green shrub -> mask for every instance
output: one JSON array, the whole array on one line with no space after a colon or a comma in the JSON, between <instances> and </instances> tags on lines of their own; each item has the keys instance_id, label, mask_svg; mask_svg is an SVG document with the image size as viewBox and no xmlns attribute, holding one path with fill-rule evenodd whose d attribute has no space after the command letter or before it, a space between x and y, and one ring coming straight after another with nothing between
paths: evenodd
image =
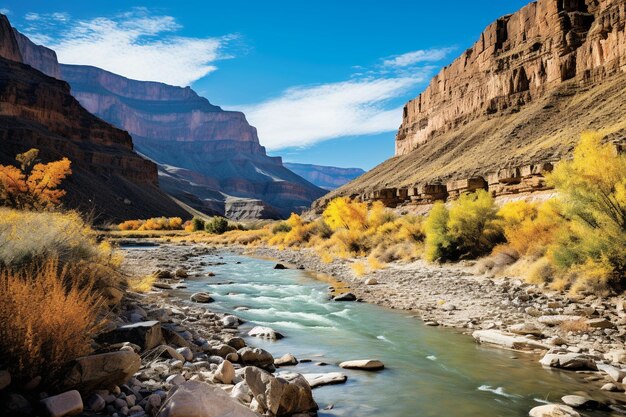
<instances>
[{"instance_id":1,"label":"green shrub","mask_svg":"<svg viewBox=\"0 0 626 417\"><path fill-rule=\"evenodd\" d=\"M200 231L205 229L205 223L203 219L196 217L194 217L191 222L191 231Z\"/></svg>"},{"instance_id":2,"label":"green shrub","mask_svg":"<svg viewBox=\"0 0 626 417\"><path fill-rule=\"evenodd\" d=\"M214 217L205 223L205 230L210 233L220 235L224 233L229 230L229 225L227 219L220 217Z\"/></svg>"},{"instance_id":3,"label":"green shrub","mask_svg":"<svg viewBox=\"0 0 626 417\"><path fill-rule=\"evenodd\" d=\"M448 210L443 202L436 202L430 212L425 222L424 227L426 237L424 255L425 259L429 261L434 261L440 259L444 259L450 245L450 240L448 226L449 214Z\"/></svg>"}]
</instances>

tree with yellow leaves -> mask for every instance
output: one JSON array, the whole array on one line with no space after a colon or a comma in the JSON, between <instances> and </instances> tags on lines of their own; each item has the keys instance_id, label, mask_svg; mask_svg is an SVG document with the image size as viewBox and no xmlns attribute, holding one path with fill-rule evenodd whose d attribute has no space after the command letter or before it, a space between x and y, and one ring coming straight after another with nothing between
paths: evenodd
<instances>
[{"instance_id":1,"label":"tree with yellow leaves","mask_svg":"<svg viewBox=\"0 0 626 417\"><path fill-rule=\"evenodd\" d=\"M36 163L39 152L36 148L15 156L20 164L20 168L10 165L0 165L0 204L21 209L49 210L59 206L62 198L67 192L58 188L66 177L71 174L70 160L66 158L48 163Z\"/></svg>"}]
</instances>

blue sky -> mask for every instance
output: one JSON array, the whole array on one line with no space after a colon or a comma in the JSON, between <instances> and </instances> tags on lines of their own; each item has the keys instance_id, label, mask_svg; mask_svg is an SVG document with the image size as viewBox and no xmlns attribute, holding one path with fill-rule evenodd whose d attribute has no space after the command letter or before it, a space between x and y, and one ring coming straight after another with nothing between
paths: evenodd
<instances>
[{"instance_id":1,"label":"blue sky","mask_svg":"<svg viewBox=\"0 0 626 417\"><path fill-rule=\"evenodd\" d=\"M484 27L499 16L513 12L529 2L525 0L428 1L252 1L63 1L0 1L0 8L7 12L12 24L38 42L56 49L61 62L97 65L130 78L161 81L177 85L191 85L196 91L224 109L245 111L250 122L258 128L261 141L273 155L282 155L286 161L369 169L393 155L395 131L400 123L402 105L423 90L431 76L477 40Z\"/></svg>"}]
</instances>

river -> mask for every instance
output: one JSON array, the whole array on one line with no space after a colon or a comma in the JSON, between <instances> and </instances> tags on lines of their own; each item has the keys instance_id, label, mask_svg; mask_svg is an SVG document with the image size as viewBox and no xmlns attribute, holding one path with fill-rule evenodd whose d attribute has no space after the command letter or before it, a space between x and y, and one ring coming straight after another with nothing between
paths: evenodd
<instances>
[{"instance_id":1,"label":"river","mask_svg":"<svg viewBox=\"0 0 626 417\"><path fill-rule=\"evenodd\" d=\"M209 291L216 301L208 306L211 310L232 313L248 322L239 329L246 330L257 324L271 327L284 334L285 338L274 342L248 337L248 343L267 350L277 357L289 352L300 359L307 358L313 362L278 369L303 373L344 372L349 377L346 384L314 388L314 396L320 407L319 416L384 416L388 417L433 416L526 416L531 408L549 401L558 402L562 395L591 390L592 386L582 382L582 376L572 372L544 369L539 365L537 356L478 345L470 337L452 329L428 327L410 314L364 303L328 301L328 283L319 280L307 272L295 269L275 270L273 261L226 253L206 256L205 262L225 264L205 267L205 272L212 271L217 276L188 279L186 292ZM354 359L379 359L387 368L379 372L344 370L336 366L339 362ZM589 416L608 416L608 413L596 412ZM319 367L320 361L329 365Z\"/></svg>"}]
</instances>

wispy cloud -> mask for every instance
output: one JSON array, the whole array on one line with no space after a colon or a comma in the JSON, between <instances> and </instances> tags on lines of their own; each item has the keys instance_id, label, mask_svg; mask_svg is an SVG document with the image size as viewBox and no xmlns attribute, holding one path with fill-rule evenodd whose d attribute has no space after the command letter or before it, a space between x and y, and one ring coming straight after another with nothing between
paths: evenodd
<instances>
[{"instance_id":1,"label":"wispy cloud","mask_svg":"<svg viewBox=\"0 0 626 417\"><path fill-rule=\"evenodd\" d=\"M375 65L371 67L356 65L352 67L354 71L350 80L332 83L308 86L299 86L288 89L278 96L256 104L244 106L233 106L244 111L251 123L257 127L261 141L270 150L275 150L294 147L306 147L322 141L342 137L375 134L394 131L400 126L402 115L402 107L406 99L415 95L417 86L426 82L437 67L433 64L445 58L454 48L442 48L412 52L382 59Z\"/></svg>"},{"instance_id":2,"label":"wispy cloud","mask_svg":"<svg viewBox=\"0 0 626 417\"><path fill-rule=\"evenodd\" d=\"M133 79L159 81L175 85L186 86L216 70L215 61L231 57L223 51L230 41L236 38L236 35L201 38L178 36L177 32L182 28L172 16L154 14L147 8L136 8L131 11L111 17L98 17L84 20L71 18L67 13L40 14L30 13L24 16L27 24L24 30L33 41L46 45L56 51L61 63L93 65Z\"/></svg>"},{"instance_id":3,"label":"wispy cloud","mask_svg":"<svg viewBox=\"0 0 626 417\"><path fill-rule=\"evenodd\" d=\"M2 14L6 15L10 14L10 9L6 8L0 8L0 14Z\"/></svg>"},{"instance_id":4,"label":"wispy cloud","mask_svg":"<svg viewBox=\"0 0 626 417\"><path fill-rule=\"evenodd\" d=\"M400 55L396 55L388 58L383 61L383 65L387 67L396 67L394 68L406 67L422 63L427 63L438 62L445 58L448 54L454 50L454 48L433 48L435 49L418 50L405 53Z\"/></svg>"}]
</instances>

